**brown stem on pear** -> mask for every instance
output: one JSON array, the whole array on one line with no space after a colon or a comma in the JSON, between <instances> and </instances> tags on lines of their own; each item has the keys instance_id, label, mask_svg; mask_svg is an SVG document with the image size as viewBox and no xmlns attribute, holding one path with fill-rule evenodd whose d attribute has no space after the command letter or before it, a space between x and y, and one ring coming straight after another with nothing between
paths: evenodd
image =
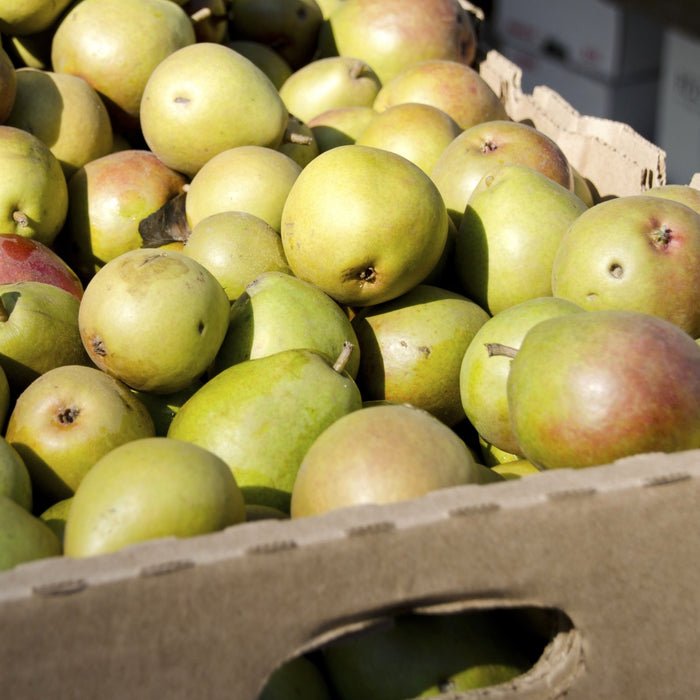
<instances>
[{"instance_id":1,"label":"brown stem on pear","mask_svg":"<svg viewBox=\"0 0 700 700\"><path fill-rule=\"evenodd\" d=\"M191 14L190 18L193 23L197 23L201 21L205 20L212 16L212 9L209 7L203 7Z\"/></svg>"},{"instance_id":2,"label":"brown stem on pear","mask_svg":"<svg viewBox=\"0 0 700 700\"><path fill-rule=\"evenodd\" d=\"M29 224L29 218L24 212L20 210L15 210L12 215L13 220L22 228L26 228Z\"/></svg>"},{"instance_id":3,"label":"brown stem on pear","mask_svg":"<svg viewBox=\"0 0 700 700\"><path fill-rule=\"evenodd\" d=\"M344 369L349 359L353 349L354 345L348 341L344 341L341 351L333 365L333 369L337 372L342 372Z\"/></svg>"},{"instance_id":4,"label":"brown stem on pear","mask_svg":"<svg viewBox=\"0 0 700 700\"><path fill-rule=\"evenodd\" d=\"M504 356L513 359L517 353L517 349L515 348L498 343L484 343L489 357L496 356Z\"/></svg>"}]
</instances>

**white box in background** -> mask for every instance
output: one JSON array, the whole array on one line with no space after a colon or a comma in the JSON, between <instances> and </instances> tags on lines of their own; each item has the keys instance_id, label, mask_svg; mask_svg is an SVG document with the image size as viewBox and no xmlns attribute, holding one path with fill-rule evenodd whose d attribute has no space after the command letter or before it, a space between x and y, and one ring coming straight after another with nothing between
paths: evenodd
<instances>
[{"instance_id":1,"label":"white box in background","mask_svg":"<svg viewBox=\"0 0 700 700\"><path fill-rule=\"evenodd\" d=\"M693 173L700 171L700 38L685 34L675 29L667 29L664 36L662 62L657 110L656 143L666 151L668 160L667 171L667 181L683 184L688 182Z\"/></svg>"},{"instance_id":2,"label":"white box in background","mask_svg":"<svg viewBox=\"0 0 700 700\"><path fill-rule=\"evenodd\" d=\"M655 107L658 89L658 79L654 76L613 80L607 81L576 70L568 64L557 58L527 50L509 43L499 45L499 51L522 69L522 90L530 94L535 86L545 85L556 91L580 113L627 123L635 130L649 140L653 140L655 133Z\"/></svg>"},{"instance_id":3,"label":"white box in background","mask_svg":"<svg viewBox=\"0 0 700 700\"><path fill-rule=\"evenodd\" d=\"M521 47L532 52L549 54L559 58L565 63L606 80L656 73L659 67L663 29L660 23L643 14L623 9L612 3L601 0L494 0L494 32L500 42Z\"/></svg>"}]
</instances>

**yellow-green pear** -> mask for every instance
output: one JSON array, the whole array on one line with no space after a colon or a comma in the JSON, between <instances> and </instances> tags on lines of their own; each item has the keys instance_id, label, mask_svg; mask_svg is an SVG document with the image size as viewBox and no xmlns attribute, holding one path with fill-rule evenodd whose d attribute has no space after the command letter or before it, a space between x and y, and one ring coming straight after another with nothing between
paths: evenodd
<instances>
[{"instance_id":1,"label":"yellow-green pear","mask_svg":"<svg viewBox=\"0 0 700 700\"><path fill-rule=\"evenodd\" d=\"M264 72L278 90L293 71L286 60L273 48L259 41L240 39L233 39L223 43L228 47L233 49L250 60L259 68Z\"/></svg>"},{"instance_id":2,"label":"yellow-green pear","mask_svg":"<svg viewBox=\"0 0 700 700\"><path fill-rule=\"evenodd\" d=\"M32 133L44 142L58 159L67 179L81 166L110 152L113 145L113 133L110 118L104 103L95 89L83 77L30 68L17 69L17 93L13 108L5 123Z\"/></svg>"},{"instance_id":3,"label":"yellow-green pear","mask_svg":"<svg viewBox=\"0 0 700 700\"><path fill-rule=\"evenodd\" d=\"M286 257L292 271L298 277L318 286L340 303L352 306L366 306L396 298L424 280L432 271L440 259L447 241L448 217L445 205L433 181L416 165L400 155L381 149L353 144L334 148L322 153L304 168L291 188L283 209L281 234Z\"/></svg>"},{"instance_id":4,"label":"yellow-green pear","mask_svg":"<svg viewBox=\"0 0 700 700\"><path fill-rule=\"evenodd\" d=\"M227 462L243 492L246 504L268 505L288 513L292 490L301 461L316 436L341 417L361 407L361 395L355 383L343 369L345 357L331 359L317 352L305 349L289 349L256 359L251 359L231 366L207 381L180 409L173 419L168 434L172 438L192 442L214 452Z\"/></svg>"},{"instance_id":5,"label":"yellow-green pear","mask_svg":"<svg viewBox=\"0 0 700 700\"><path fill-rule=\"evenodd\" d=\"M0 5L0 32L12 36L17 35L21 36L36 34L51 27L72 1L73 0L1 0Z\"/></svg>"},{"instance_id":6,"label":"yellow-green pear","mask_svg":"<svg viewBox=\"0 0 700 700\"><path fill-rule=\"evenodd\" d=\"M110 261L95 274L86 287L80 307L78 320L81 338L89 356L98 368L123 381L133 389L169 394L187 387L204 373L216 355L225 335L228 325L230 303L222 286L204 266L183 253L171 250L141 248L124 253Z\"/></svg>"},{"instance_id":7,"label":"yellow-green pear","mask_svg":"<svg viewBox=\"0 0 700 700\"><path fill-rule=\"evenodd\" d=\"M644 194L661 198L673 200L682 203L700 213L700 190L692 186L675 183L674 184L657 185L645 190Z\"/></svg>"},{"instance_id":8,"label":"yellow-green pear","mask_svg":"<svg viewBox=\"0 0 700 700\"><path fill-rule=\"evenodd\" d=\"M542 470L525 458L509 461L493 466L492 470L504 477L504 479L509 480L521 478L528 475L539 473Z\"/></svg>"},{"instance_id":9,"label":"yellow-green pear","mask_svg":"<svg viewBox=\"0 0 700 700\"><path fill-rule=\"evenodd\" d=\"M48 525L10 498L0 493L0 571L6 571L24 562L61 555L62 549L60 540Z\"/></svg>"},{"instance_id":10,"label":"yellow-green pear","mask_svg":"<svg viewBox=\"0 0 700 700\"><path fill-rule=\"evenodd\" d=\"M262 273L272 270L291 274L284 253L280 235L262 219L250 213L242 211L224 211L206 216L194 226L182 247L182 252L200 263L212 273L223 287L230 301L235 301L245 290L246 286Z\"/></svg>"},{"instance_id":11,"label":"yellow-green pear","mask_svg":"<svg viewBox=\"0 0 700 700\"><path fill-rule=\"evenodd\" d=\"M225 150L239 146L252 145L277 148L281 143L288 120L288 111L275 86L263 71L243 55L222 44L203 42L182 48L161 61L150 77L144 91L140 114L141 129L148 147L170 167L192 177L208 160Z\"/></svg>"},{"instance_id":12,"label":"yellow-green pear","mask_svg":"<svg viewBox=\"0 0 700 700\"><path fill-rule=\"evenodd\" d=\"M481 483L483 466L477 465L468 447L449 427L426 411L407 404L388 403L363 407L344 416L330 425L313 440L301 462L292 493L290 510L292 518L306 517L353 505L372 503L383 504L416 498L435 490L471 483Z\"/></svg>"},{"instance_id":13,"label":"yellow-green pear","mask_svg":"<svg viewBox=\"0 0 700 700\"><path fill-rule=\"evenodd\" d=\"M290 115L288 124L282 142L277 150L288 156L298 164L302 169L319 154L319 147L315 136L308 124L302 121L294 115Z\"/></svg>"},{"instance_id":14,"label":"yellow-green pear","mask_svg":"<svg viewBox=\"0 0 700 700\"><path fill-rule=\"evenodd\" d=\"M336 56L318 59L306 64L290 75L278 91L289 112L305 122L330 109L352 106L371 107L381 87L379 79L369 64L357 58Z\"/></svg>"},{"instance_id":15,"label":"yellow-green pear","mask_svg":"<svg viewBox=\"0 0 700 700\"><path fill-rule=\"evenodd\" d=\"M53 35L51 50L52 67L54 71L82 76L104 99L115 122L129 128L138 128L140 106L145 86L152 72L165 58L178 49L195 43L195 33L191 19L179 5L169 0L82 0L74 4L58 25Z\"/></svg>"},{"instance_id":16,"label":"yellow-green pear","mask_svg":"<svg viewBox=\"0 0 700 700\"><path fill-rule=\"evenodd\" d=\"M67 182L60 162L42 140L25 130L6 125L0 125L0 225L3 233L14 233L38 240L46 245L51 246L66 220L68 208L68 191Z\"/></svg>"},{"instance_id":17,"label":"yellow-green pear","mask_svg":"<svg viewBox=\"0 0 700 700\"><path fill-rule=\"evenodd\" d=\"M460 395L460 370L464 354L475 334L490 317L484 309L467 297L431 285L421 284L394 300L359 310L351 321L358 338L360 350L360 364L357 382L365 400L386 400L398 403L408 403L428 411L451 427L465 418Z\"/></svg>"},{"instance_id":18,"label":"yellow-green pear","mask_svg":"<svg viewBox=\"0 0 700 700\"><path fill-rule=\"evenodd\" d=\"M193 177L186 194L185 209L189 227L193 228L206 217L224 211L245 211L262 219L276 231L280 231L282 210L290 190L302 169L293 159L276 149L255 145L244 145L225 150L209 159Z\"/></svg>"},{"instance_id":19,"label":"yellow-green pear","mask_svg":"<svg viewBox=\"0 0 700 700\"><path fill-rule=\"evenodd\" d=\"M471 194L460 223L454 252L455 264L463 293L478 303L492 315L528 299L552 295L552 269L559 245L569 227L588 207L575 193L533 168L522 164L511 163L497 166L483 176Z\"/></svg>"},{"instance_id":20,"label":"yellow-green pear","mask_svg":"<svg viewBox=\"0 0 700 700\"><path fill-rule=\"evenodd\" d=\"M10 498L29 511L31 511L33 504L33 491L30 473L24 461L17 450L10 444L4 436L0 436L0 493Z\"/></svg>"},{"instance_id":21,"label":"yellow-green pear","mask_svg":"<svg viewBox=\"0 0 700 700\"><path fill-rule=\"evenodd\" d=\"M214 371L219 372L227 367L249 359L255 359L293 348L308 348L334 358L340 356L344 343L351 343L353 347L345 365L345 370L352 378L356 377L360 363L361 351L354 328L346 312L330 297L318 287L288 274L271 271L260 275L250 282L243 293L232 306L228 330L214 363Z\"/></svg>"},{"instance_id":22,"label":"yellow-green pear","mask_svg":"<svg viewBox=\"0 0 700 700\"><path fill-rule=\"evenodd\" d=\"M85 477L73 498L65 525L64 551L67 556L84 557L117 551L130 544L162 537L190 537L217 531L245 520L245 509L242 495L228 466L216 455L196 445L162 437L153 437L132 441L115 448L99 460Z\"/></svg>"},{"instance_id":23,"label":"yellow-green pear","mask_svg":"<svg viewBox=\"0 0 700 700\"><path fill-rule=\"evenodd\" d=\"M62 545L64 540L65 525L73 498L72 496L56 502L39 514L39 518L48 525L48 527L56 534Z\"/></svg>"},{"instance_id":24,"label":"yellow-green pear","mask_svg":"<svg viewBox=\"0 0 700 700\"><path fill-rule=\"evenodd\" d=\"M373 107L361 106L351 106L331 109L325 111L309 120L307 124L310 128L316 140L320 152L326 151L337 146L354 144L377 114Z\"/></svg>"}]
</instances>

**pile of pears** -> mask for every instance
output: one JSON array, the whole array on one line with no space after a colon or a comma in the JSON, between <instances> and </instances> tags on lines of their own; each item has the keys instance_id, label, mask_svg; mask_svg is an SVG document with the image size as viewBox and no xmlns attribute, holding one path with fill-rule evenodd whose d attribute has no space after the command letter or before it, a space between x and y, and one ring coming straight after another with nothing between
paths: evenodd
<instances>
[{"instance_id":1,"label":"pile of pears","mask_svg":"<svg viewBox=\"0 0 700 700\"><path fill-rule=\"evenodd\" d=\"M104 555L136 542L166 536L191 537L257 520L318 516L339 508L412 499L441 488L530 477L546 469L599 466L641 452L700 448L700 192L684 184L659 185L641 194L602 198L557 144L534 126L510 120L500 98L479 75L478 17L454 0L0 0L0 235L28 238L59 260L76 287L72 292L39 278L5 279L10 257L0 260L0 571L41 557Z\"/></svg>"}]
</instances>

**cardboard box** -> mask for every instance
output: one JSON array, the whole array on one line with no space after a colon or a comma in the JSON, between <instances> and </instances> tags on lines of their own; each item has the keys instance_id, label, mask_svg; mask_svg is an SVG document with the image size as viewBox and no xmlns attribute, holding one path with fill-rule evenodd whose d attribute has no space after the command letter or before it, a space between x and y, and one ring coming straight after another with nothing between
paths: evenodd
<instances>
[{"instance_id":1,"label":"cardboard box","mask_svg":"<svg viewBox=\"0 0 700 700\"><path fill-rule=\"evenodd\" d=\"M522 90L530 93L537 85L546 85L557 92L581 113L626 123L639 133L649 139L653 139L655 135L655 123L658 83L656 76L646 76L607 80L581 72L570 64L550 55L523 50L521 47L505 43L500 45L498 50L522 69Z\"/></svg>"},{"instance_id":2,"label":"cardboard box","mask_svg":"<svg viewBox=\"0 0 700 700\"><path fill-rule=\"evenodd\" d=\"M532 700L614 698L695 700L700 694L697 666L700 559L696 554L700 525L700 449L671 455L647 454L584 470L551 471L514 481L442 490L412 501L382 506L360 506L296 521L263 521L238 525L216 534L181 540L167 538L134 545L114 554L86 559L55 558L26 563L0 575L0 686L2 697L25 700L192 698L254 700L271 672L288 658L315 648L345 633L408 610L436 612L481 608L531 607L556 611L559 625L543 655L528 673L507 684L465 694L442 694L442 700L476 698ZM665 153L624 125L581 116L554 92L543 87L528 95L519 90L520 71L504 57L492 51L479 69L497 89L514 119L529 120L561 142L577 167L605 193L628 194L664 181Z\"/></svg>"},{"instance_id":3,"label":"cardboard box","mask_svg":"<svg viewBox=\"0 0 700 700\"><path fill-rule=\"evenodd\" d=\"M493 6L494 33L501 41L538 54L552 55L583 72L588 72L605 80L611 80L656 73L660 64L660 46L662 35L662 27L659 22L643 13L602 0L497 0Z\"/></svg>"},{"instance_id":4,"label":"cardboard box","mask_svg":"<svg viewBox=\"0 0 700 700\"><path fill-rule=\"evenodd\" d=\"M664 36L662 69L660 78L659 99L657 103L657 126L655 140L667 153L669 162L668 178L670 182L683 183L700 167L700 36L690 35L674 29L668 29Z\"/></svg>"}]
</instances>

